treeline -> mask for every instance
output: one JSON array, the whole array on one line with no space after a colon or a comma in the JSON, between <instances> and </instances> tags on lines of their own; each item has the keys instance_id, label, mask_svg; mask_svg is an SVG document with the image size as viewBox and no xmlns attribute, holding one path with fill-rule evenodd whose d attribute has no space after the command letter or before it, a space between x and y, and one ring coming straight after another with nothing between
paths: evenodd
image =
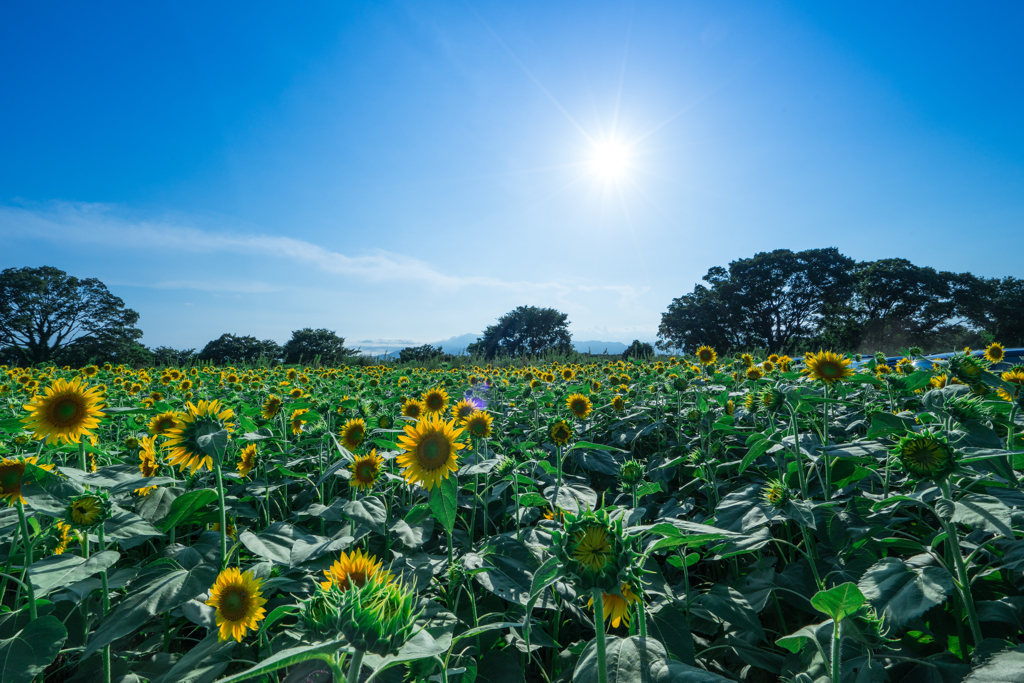
<instances>
[{"instance_id":1,"label":"treeline","mask_svg":"<svg viewBox=\"0 0 1024 683\"><path fill-rule=\"evenodd\" d=\"M1007 346L1024 346L1024 280L1015 277L987 278L918 266L899 258L860 262L842 255L835 247L794 252L783 248L711 268L692 292L672 300L659 325L659 348L690 351L705 343L724 353L758 348L791 355L818 348L893 354L903 347L918 346L932 352L955 350L967 346L978 347L995 340Z\"/></svg>"}]
</instances>

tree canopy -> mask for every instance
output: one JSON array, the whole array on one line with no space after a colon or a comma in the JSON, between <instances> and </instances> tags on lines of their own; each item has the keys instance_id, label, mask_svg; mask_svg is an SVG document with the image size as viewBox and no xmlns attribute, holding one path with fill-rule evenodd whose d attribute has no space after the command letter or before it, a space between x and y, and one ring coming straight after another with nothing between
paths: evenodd
<instances>
[{"instance_id":1,"label":"tree canopy","mask_svg":"<svg viewBox=\"0 0 1024 683\"><path fill-rule=\"evenodd\" d=\"M706 343L723 352L753 348L792 353L820 346L856 350L893 352L910 345L947 349L996 339L1007 345L1024 345L1024 326L1018 313L1024 306L1024 282L1016 279L988 280L965 273L958 274L915 265L905 259L896 258L857 263L832 248L794 252L783 249L732 262L728 268L712 267L703 279L708 284L695 286L693 291L673 300L661 318L659 347L692 350Z\"/></svg>"},{"instance_id":2,"label":"tree canopy","mask_svg":"<svg viewBox=\"0 0 1024 683\"><path fill-rule=\"evenodd\" d=\"M309 328L304 328L292 332L292 338L282 347L284 362L290 364L312 364L317 358L320 364L331 366L342 365L350 358L359 352L344 346L345 339L339 336L333 331L322 328L317 329Z\"/></svg>"},{"instance_id":3,"label":"tree canopy","mask_svg":"<svg viewBox=\"0 0 1024 683\"><path fill-rule=\"evenodd\" d=\"M441 347L436 347L428 344L415 347L408 347L400 350L399 355L399 361L403 363L426 363L432 361L438 361L450 358L450 354L445 354Z\"/></svg>"},{"instance_id":4,"label":"tree canopy","mask_svg":"<svg viewBox=\"0 0 1024 683\"><path fill-rule=\"evenodd\" d=\"M203 361L218 365L223 365L264 362L273 364L279 362L283 355L282 347L272 340L265 340L261 341L252 336L237 336L226 332L218 338L209 342L198 354L198 358Z\"/></svg>"},{"instance_id":5,"label":"tree canopy","mask_svg":"<svg viewBox=\"0 0 1024 683\"><path fill-rule=\"evenodd\" d=\"M105 285L96 278L80 279L54 267L37 267L7 268L0 273L0 343L12 349L27 363L59 361L62 356L83 356L87 350L113 344L122 346L126 352L140 345L136 342L143 334L135 326L139 318L138 313L125 307L123 300L111 294Z\"/></svg>"},{"instance_id":6,"label":"tree canopy","mask_svg":"<svg viewBox=\"0 0 1024 683\"><path fill-rule=\"evenodd\" d=\"M468 353L482 355L488 358L493 358L498 355L517 356L530 355L537 356L551 350L567 353L572 351L571 336L568 327L568 315L551 308L541 308L533 306L520 306L498 319L497 323L487 327L481 338L467 347Z\"/></svg>"}]
</instances>

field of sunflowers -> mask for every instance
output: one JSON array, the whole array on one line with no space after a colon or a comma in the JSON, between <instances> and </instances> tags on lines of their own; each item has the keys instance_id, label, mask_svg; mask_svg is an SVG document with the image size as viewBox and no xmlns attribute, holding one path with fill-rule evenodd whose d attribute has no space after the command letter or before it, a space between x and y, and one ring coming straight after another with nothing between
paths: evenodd
<instances>
[{"instance_id":1,"label":"field of sunflowers","mask_svg":"<svg viewBox=\"0 0 1024 683\"><path fill-rule=\"evenodd\" d=\"M999 344L984 350L932 362L911 348L899 362L822 351L802 358L722 356L706 346L685 357L617 360L510 362L486 366L250 367L0 369L0 682L354 681L679 683L736 681L993 683L1024 680L1024 368L1004 364Z\"/></svg>"}]
</instances>

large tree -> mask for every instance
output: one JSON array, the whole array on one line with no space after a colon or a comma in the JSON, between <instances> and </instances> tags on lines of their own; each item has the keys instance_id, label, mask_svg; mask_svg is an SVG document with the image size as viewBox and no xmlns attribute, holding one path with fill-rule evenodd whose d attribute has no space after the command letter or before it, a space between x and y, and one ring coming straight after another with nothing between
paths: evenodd
<instances>
[{"instance_id":1,"label":"large tree","mask_svg":"<svg viewBox=\"0 0 1024 683\"><path fill-rule=\"evenodd\" d=\"M271 364L279 362L282 357L282 347L272 340L265 340L261 341L252 336L237 336L226 332L217 339L207 343L198 356L200 360L217 365L221 365L266 362Z\"/></svg>"},{"instance_id":2,"label":"large tree","mask_svg":"<svg viewBox=\"0 0 1024 683\"><path fill-rule=\"evenodd\" d=\"M96 348L99 343L124 344L127 348L143 335L135 326L139 318L138 313L125 307L123 300L111 294L103 283L94 278L79 279L53 267L37 267L7 268L0 273L0 342L16 351L25 362L32 363L54 361L71 346Z\"/></svg>"},{"instance_id":3,"label":"large tree","mask_svg":"<svg viewBox=\"0 0 1024 683\"><path fill-rule=\"evenodd\" d=\"M284 362L289 364L312 363L316 360L323 365L334 366L343 365L359 351L344 347L345 338L339 337L334 331L323 329L304 328L292 332L292 337L283 347Z\"/></svg>"},{"instance_id":4,"label":"large tree","mask_svg":"<svg viewBox=\"0 0 1024 683\"><path fill-rule=\"evenodd\" d=\"M567 315L552 308L541 308L533 306L520 306L498 319L497 323L487 327L482 337L467 347L468 353L482 355L488 358L492 358L498 355L517 356L529 355L538 356L550 350L568 353L572 351L571 338L568 328Z\"/></svg>"}]
</instances>

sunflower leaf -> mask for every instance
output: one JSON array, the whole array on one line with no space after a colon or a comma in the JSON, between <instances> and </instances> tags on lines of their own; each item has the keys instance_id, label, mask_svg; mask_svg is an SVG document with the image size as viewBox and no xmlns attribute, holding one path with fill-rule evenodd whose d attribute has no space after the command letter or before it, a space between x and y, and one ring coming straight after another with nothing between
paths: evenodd
<instances>
[{"instance_id":1,"label":"sunflower leaf","mask_svg":"<svg viewBox=\"0 0 1024 683\"><path fill-rule=\"evenodd\" d=\"M453 531L456 518L458 485L456 476L452 474L442 480L430 491L429 502L430 508L436 518L450 535Z\"/></svg>"}]
</instances>

